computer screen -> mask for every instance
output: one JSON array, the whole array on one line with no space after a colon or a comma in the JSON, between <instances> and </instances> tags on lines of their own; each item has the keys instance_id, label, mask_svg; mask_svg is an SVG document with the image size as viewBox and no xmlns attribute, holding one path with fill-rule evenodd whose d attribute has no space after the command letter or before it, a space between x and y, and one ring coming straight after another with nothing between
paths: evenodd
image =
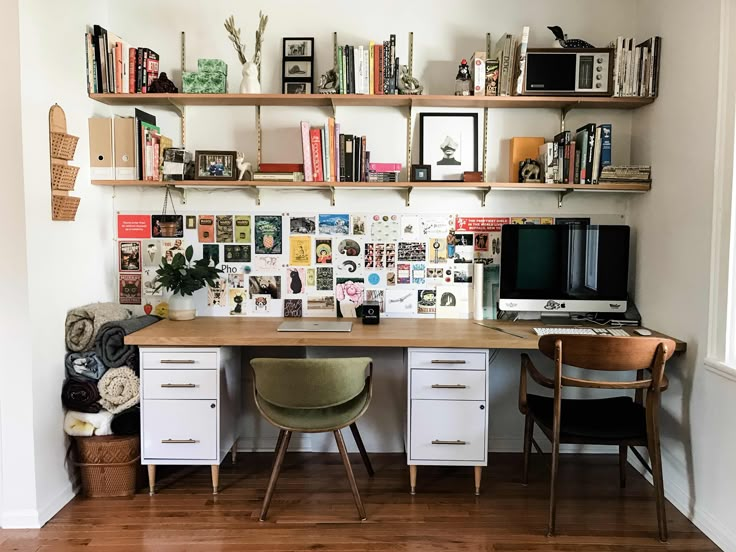
<instances>
[{"instance_id":1,"label":"computer screen","mask_svg":"<svg viewBox=\"0 0 736 552\"><path fill-rule=\"evenodd\" d=\"M502 229L500 289L499 309L509 311L623 312L627 309L630 228L622 225L504 225Z\"/></svg>"}]
</instances>

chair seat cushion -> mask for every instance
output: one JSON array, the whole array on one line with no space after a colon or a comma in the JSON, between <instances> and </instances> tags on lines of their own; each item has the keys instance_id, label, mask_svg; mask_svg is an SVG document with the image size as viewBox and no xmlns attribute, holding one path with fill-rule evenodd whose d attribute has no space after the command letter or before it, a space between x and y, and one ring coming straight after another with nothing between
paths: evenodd
<instances>
[{"instance_id":1,"label":"chair seat cushion","mask_svg":"<svg viewBox=\"0 0 736 552\"><path fill-rule=\"evenodd\" d=\"M298 431L313 432L330 431L349 425L359 417L365 409L370 398L368 385L360 394L347 402L331 407L298 409L281 407L268 402L261 397L258 397L258 404L267 419L278 426Z\"/></svg>"},{"instance_id":2,"label":"chair seat cushion","mask_svg":"<svg viewBox=\"0 0 736 552\"><path fill-rule=\"evenodd\" d=\"M629 397L615 397L595 400L577 399L562 399L561 404L561 417L560 434L563 441L568 437L579 439L605 440L628 439L646 439L646 415L644 407L636 403ZM553 398L530 394L526 397L529 410L539 424L549 429L553 428L553 417L554 407Z\"/></svg>"}]
</instances>

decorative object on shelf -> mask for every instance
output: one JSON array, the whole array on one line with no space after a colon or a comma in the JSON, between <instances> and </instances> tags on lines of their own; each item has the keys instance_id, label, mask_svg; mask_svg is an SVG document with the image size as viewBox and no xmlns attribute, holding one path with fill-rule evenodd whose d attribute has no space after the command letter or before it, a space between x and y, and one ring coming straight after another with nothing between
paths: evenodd
<instances>
[{"instance_id":1,"label":"decorative object on shelf","mask_svg":"<svg viewBox=\"0 0 736 552\"><path fill-rule=\"evenodd\" d=\"M469 67L466 59L462 59L458 69L455 81L455 96L470 96L471 94L472 82Z\"/></svg>"},{"instance_id":2,"label":"decorative object on shelf","mask_svg":"<svg viewBox=\"0 0 736 552\"><path fill-rule=\"evenodd\" d=\"M400 65L400 77L398 83L399 93L406 95L421 95L423 91L423 87L417 79L411 76L407 65Z\"/></svg>"},{"instance_id":3,"label":"decorative object on shelf","mask_svg":"<svg viewBox=\"0 0 736 552\"><path fill-rule=\"evenodd\" d=\"M147 93L178 93L178 89L174 83L168 78L166 73L162 72L154 81L148 86Z\"/></svg>"},{"instance_id":4,"label":"decorative object on shelf","mask_svg":"<svg viewBox=\"0 0 736 552\"><path fill-rule=\"evenodd\" d=\"M58 104L54 104L49 111L50 168L51 184L52 220L59 221L74 221L79 204L80 198L69 195L69 191L74 190L76 178L79 168L68 164L68 161L73 159L79 137L67 134L66 116L63 110Z\"/></svg>"},{"instance_id":5,"label":"decorative object on shelf","mask_svg":"<svg viewBox=\"0 0 736 552\"><path fill-rule=\"evenodd\" d=\"M242 74L243 78L240 87L240 93L245 94L257 94L261 93L260 77L261 73L262 45L266 26L269 18L261 12L259 12L259 26L256 31L256 35L253 59L248 61L245 54L246 45L240 39L241 30L235 26L234 16L231 15L225 22L224 26L228 33L228 37L233 44L242 65Z\"/></svg>"},{"instance_id":6,"label":"decorative object on shelf","mask_svg":"<svg viewBox=\"0 0 736 552\"><path fill-rule=\"evenodd\" d=\"M215 287L215 280L223 273L221 269L209 266L209 261L203 258L192 263L193 247L188 245L184 254L176 253L170 262L164 257L156 271L156 291L162 288L173 293L168 301L168 317L172 320L190 320L195 318L196 312L193 301L193 293L206 286Z\"/></svg>"},{"instance_id":7,"label":"decorative object on shelf","mask_svg":"<svg viewBox=\"0 0 736 552\"><path fill-rule=\"evenodd\" d=\"M564 48L594 48L593 45L581 39L568 39L567 36L559 26L548 26L547 28L554 34L555 38L553 46Z\"/></svg>"},{"instance_id":8,"label":"decorative object on shelf","mask_svg":"<svg viewBox=\"0 0 736 552\"><path fill-rule=\"evenodd\" d=\"M433 181L461 181L464 171L478 171L478 113L420 113L420 165L431 165L431 177Z\"/></svg>"},{"instance_id":9,"label":"decorative object on shelf","mask_svg":"<svg viewBox=\"0 0 736 552\"><path fill-rule=\"evenodd\" d=\"M431 166L429 165L411 164L411 176L410 180L413 182L431 181Z\"/></svg>"},{"instance_id":10,"label":"decorative object on shelf","mask_svg":"<svg viewBox=\"0 0 736 552\"><path fill-rule=\"evenodd\" d=\"M540 163L534 159L529 158L519 163L519 183L532 183L541 182L542 169Z\"/></svg>"},{"instance_id":11,"label":"decorative object on shelf","mask_svg":"<svg viewBox=\"0 0 736 552\"><path fill-rule=\"evenodd\" d=\"M177 148L171 147L164 150L163 177L163 181L173 181L194 180L194 166L192 153L182 148Z\"/></svg>"},{"instance_id":12,"label":"decorative object on shelf","mask_svg":"<svg viewBox=\"0 0 736 552\"><path fill-rule=\"evenodd\" d=\"M222 60L208 59L198 59L198 72L183 72L182 77L182 87L184 93L219 94L224 94L227 90L227 66Z\"/></svg>"},{"instance_id":13,"label":"decorative object on shelf","mask_svg":"<svg viewBox=\"0 0 736 552\"><path fill-rule=\"evenodd\" d=\"M251 181L253 178L252 163L245 161L245 156L243 152L238 152L236 159L236 164L238 172L237 180L242 181Z\"/></svg>"},{"instance_id":14,"label":"decorative object on shelf","mask_svg":"<svg viewBox=\"0 0 736 552\"><path fill-rule=\"evenodd\" d=\"M483 173L480 171L465 171L463 174L463 182L483 182Z\"/></svg>"},{"instance_id":15,"label":"decorative object on shelf","mask_svg":"<svg viewBox=\"0 0 736 552\"><path fill-rule=\"evenodd\" d=\"M237 180L236 165L237 152L233 151L221 151L199 150L195 152L195 180L215 180L232 181Z\"/></svg>"},{"instance_id":16,"label":"decorative object on shelf","mask_svg":"<svg viewBox=\"0 0 736 552\"><path fill-rule=\"evenodd\" d=\"M319 93L324 94L333 94L337 93L338 79L337 74L334 68L329 70L324 74L320 76Z\"/></svg>"},{"instance_id":17,"label":"decorative object on shelf","mask_svg":"<svg viewBox=\"0 0 736 552\"><path fill-rule=\"evenodd\" d=\"M313 90L314 44L314 37L285 37L282 41L282 94L311 94ZM320 78L319 92L329 94L337 92L337 74L334 68Z\"/></svg>"}]
</instances>

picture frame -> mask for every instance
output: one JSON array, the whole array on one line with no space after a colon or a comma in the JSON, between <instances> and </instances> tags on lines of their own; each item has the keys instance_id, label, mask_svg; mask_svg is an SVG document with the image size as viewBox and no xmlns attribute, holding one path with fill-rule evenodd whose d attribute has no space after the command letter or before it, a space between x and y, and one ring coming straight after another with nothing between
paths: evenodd
<instances>
[{"instance_id":1,"label":"picture frame","mask_svg":"<svg viewBox=\"0 0 736 552\"><path fill-rule=\"evenodd\" d=\"M237 171L236 160L237 152L233 151L207 150L197 150L195 153L195 180L232 181L237 180Z\"/></svg>"},{"instance_id":2,"label":"picture frame","mask_svg":"<svg viewBox=\"0 0 736 552\"><path fill-rule=\"evenodd\" d=\"M313 58L314 54L314 37L284 37L282 42L283 46L283 58Z\"/></svg>"},{"instance_id":3,"label":"picture frame","mask_svg":"<svg viewBox=\"0 0 736 552\"><path fill-rule=\"evenodd\" d=\"M415 182L431 181L431 165L411 164L411 176L410 181Z\"/></svg>"},{"instance_id":4,"label":"picture frame","mask_svg":"<svg viewBox=\"0 0 736 552\"><path fill-rule=\"evenodd\" d=\"M478 143L478 132L479 122L477 113L420 113L419 129L420 139L420 165L430 165L431 181L462 181L464 171L477 171L479 154Z\"/></svg>"},{"instance_id":5,"label":"picture frame","mask_svg":"<svg viewBox=\"0 0 736 552\"><path fill-rule=\"evenodd\" d=\"M285 81L283 84L282 94L312 94L312 83L303 81Z\"/></svg>"},{"instance_id":6,"label":"picture frame","mask_svg":"<svg viewBox=\"0 0 736 552\"><path fill-rule=\"evenodd\" d=\"M314 61L314 37L283 37L282 42L282 94L312 94L314 89L314 76L315 72Z\"/></svg>"},{"instance_id":7,"label":"picture frame","mask_svg":"<svg viewBox=\"0 0 736 552\"><path fill-rule=\"evenodd\" d=\"M285 80L289 78L309 79L311 82L312 74L312 60L291 60L284 58L284 73L283 75Z\"/></svg>"}]
</instances>

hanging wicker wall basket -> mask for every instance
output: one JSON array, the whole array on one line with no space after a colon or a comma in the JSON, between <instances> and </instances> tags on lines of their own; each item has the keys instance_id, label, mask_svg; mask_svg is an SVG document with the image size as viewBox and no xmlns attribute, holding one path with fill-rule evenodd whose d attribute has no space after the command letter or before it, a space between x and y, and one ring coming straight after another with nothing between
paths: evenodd
<instances>
[{"instance_id":1,"label":"hanging wicker wall basket","mask_svg":"<svg viewBox=\"0 0 736 552\"><path fill-rule=\"evenodd\" d=\"M69 191L74 189L79 167L69 165L68 161L73 159L79 137L67 134L66 117L64 111L57 103L50 108L49 115L50 171L51 177L52 220L65 221L71 221L75 220L80 198L69 195Z\"/></svg>"}]
</instances>

